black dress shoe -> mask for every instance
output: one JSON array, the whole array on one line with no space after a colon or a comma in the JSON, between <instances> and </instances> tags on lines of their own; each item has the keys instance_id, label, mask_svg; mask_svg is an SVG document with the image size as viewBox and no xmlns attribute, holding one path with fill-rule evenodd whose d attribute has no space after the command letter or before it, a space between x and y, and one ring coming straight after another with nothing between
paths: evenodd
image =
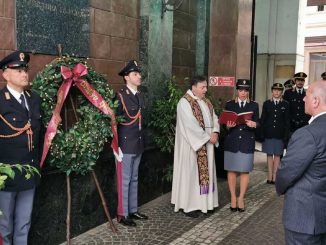
<instances>
[{"instance_id":1,"label":"black dress shoe","mask_svg":"<svg viewBox=\"0 0 326 245\"><path fill-rule=\"evenodd\" d=\"M201 214L197 211L192 211L190 212L186 212L188 213L184 212L184 213L187 217L196 218L198 218L200 215Z\"/></svg>"},{"instance_id":2,"label":"black dress shoe","mask_svg":"<svg viewBox=\"0 0 326 245\"><path fill-rule=\"evenodd\" d=\"M272 184L272 181L271 180L267 180L266 183L268 184Z\"/></svg>"},{"instance_id":3,"label":"black dress shoe","mask_svg":"<svg viewBox=\"0 0 326 245\"><path fill-rule=\"evenodd\" d=\"M130 218L134 219L138 219L141 220L139 219L146 220L148 219L148 216L145 215L138 212L136 212L131 214L130 213Z\"/></svg>"},{"instance_id":4,"label":"black dress shoe","mask_svg":"<svg viewBox=\"0 0 326 245\"><path fill-rule=\"evenodd\" d=\"M270 185L271 184L275 184L275 181L271 181Z\"/></svg>"},{"instance_id":5,"label":"black dress shoe","mask_svg":"<svg viewBox=\"0 0 326 245\"><path fill-rule=\"evenodd\" d=\"M230 206L230 208L231 212L235 212L239 210L238 209L237 207L234 208Z\"/></svg>"},{"instance_id":6,"label":"black dress shoe","mask_svg":"<svg viewBox=\"0 0 326 245\"><path fill-rule=\"evenodd\" d=\"M118 216L117 219L118 223L119 223L126 226L136 226L136 223L131 219L127 216Z\"/></svg>"},{"instance_id":7,"label":"black dress shoe","mask_svg":"<svg viewBox=\"0 0 326 245\"><path fill-rule=\"evenodd\" d=\"M245 208L238 208L240 207L237 208L238 212L244 212L245 210Z\"/></svg>"}]
</instances>

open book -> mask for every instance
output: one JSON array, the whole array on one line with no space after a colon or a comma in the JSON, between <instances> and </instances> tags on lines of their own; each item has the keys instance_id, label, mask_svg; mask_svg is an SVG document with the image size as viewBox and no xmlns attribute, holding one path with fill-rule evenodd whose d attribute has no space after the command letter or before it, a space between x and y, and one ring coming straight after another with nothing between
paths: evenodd
<instances>
[{"instance_id":1,"label":"open book","mask_svg":"<svg viewBox=\"0 0 326 245\"><path fill-rule=\"evenodd\" d=\"M240 113L238 114L232 111L226 111L226 110L222 112L219 117L219 123L222 124L227 124L228 120L229 121L235 122L237 125L241 124L245 124L246 122L246 120L251 120L252 118L253 112L246 112Z\"/></svg>"}]
</instances>

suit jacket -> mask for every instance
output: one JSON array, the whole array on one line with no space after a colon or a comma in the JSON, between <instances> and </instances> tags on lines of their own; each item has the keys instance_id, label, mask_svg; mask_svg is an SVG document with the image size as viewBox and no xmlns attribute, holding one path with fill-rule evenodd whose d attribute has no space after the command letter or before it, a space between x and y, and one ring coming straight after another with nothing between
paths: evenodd
<instances>
[{"instance_id":1,"label":"suit jacket","mask_svg":"<svg viewBox=\"0 0 326 245\"><path fill-rule=\"evenodd\" d=\"M292 135L288 146L286 155L282 159L282 161L276 175L276 190L279 195L285 194L284 208L283 213L283 222L286 229L300 233L311 234L320 234L326 232L326 141L326 113L316 118L311 124L299 129Z\"/></svg>"},{"instance_id":2,"label":"suit jacket","mask_svg":"<svg viewBox=\"0 0 326 245\"><path fill-rule=\"evenodd\" d=\"M272 138L281 139L285 142L287 142L289 131L290 124L289 123L289 106L288 102L284 100L280 100L276 106L272 99L265 101L263 105L262 112L260 120L260 126L262 134L262 139L268 138Z\"/></svg>"},{"instance_id":3,"label":"suit jacket","mask_svg":"<svg viewBox=\"0 0 326 245\"><path fill-rule=\"evenodd\" d=\"M118 126L118 131L119 145L123 153L128 154L141 154L144 150L144 142L142 122L139 126L139 119L130 125L126 125L120 124ZM123 109L122 102L119 95L117 97L119 101L119 105L116 112L117 116L122 116L125 121L123 122L128 123L132 121L128 114L132 117L136 115L140 110L141 114L144 107L144 99L143 95L140 91L135 95L129 90L127 86L126 86L119 91L121 95L124 103L126 107L127 111Z\"/></svg>"},{"instance_id":4,"label":"suit jacket","mask_svg":"<svg viewBox=\"0 0 326 245\"><path fill-rule=\"evenodd\" d=\"M249 127L245 124L241 124L229 129L228 133L225 138L224 145L224 150L227 151L234 152L234 153L239 151L243 153L253 153L255 149L255 129ZM259 115L259 108L257 103L253 101L247 102L243 108L241 108L236 100L231 100L226 103L225 110L234 111L232 112L240 113L252 111L253 113L252 121L256 122L258 127Z\"/></svg>"},{"instance_id":5,"label":"suit jacket","mask_svg":"<svg viewBox=\"0 0 326 245\"><path fill-rule=\"evenodd\" d=\"M43 136L41 132L41 114L40 109L41 101L39 96L33 92L24 93L29 109L28 115L22 106L7 89L7 86L0 91L0 113L13 127L23 128L29 120L31 124L33 133L33 144L32 151L29 151L28 144L28 137L25 131L16 137L8 138L0 138L0 162L10 164L28 164L39 169L39 165L42 152L41 149L43 145ZM21 191L33 188L39 183L39 176L36 174L28 180L25 179L25 172L21 173L17 170L15 170L15 177L12 181L9 177L6 181L4 191ZM0 118L0 135L8 135L16 133Z\"/></svg>"},{"instance_id":6,"label":"suit jacket","mask_svg":"<svg viewBox=\"0 0 326 245\"><path fill-rule=\"evenodd\" d=\"M305 107L303 99L305 97L306 93L304 90L302 94L297 93L296 89L294 88L295 89L285 91L284 96L283 98L289 102L290 112L290 131L293 132L299 128L300 128L308 124L310 117L309 115L305 114L304 107Z\"/></svg>"}]
</instances>

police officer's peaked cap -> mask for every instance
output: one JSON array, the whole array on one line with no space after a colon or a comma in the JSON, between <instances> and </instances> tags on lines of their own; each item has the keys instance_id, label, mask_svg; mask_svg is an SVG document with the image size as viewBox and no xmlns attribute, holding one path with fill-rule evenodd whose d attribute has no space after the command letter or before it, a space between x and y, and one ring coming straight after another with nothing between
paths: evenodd
<instances>
[{"instance_id":1,"label":"police officer's peaked cap","mask_svg":"<svg viewBox=\"0 0 326 245\"><path fill-rule=\"evenodd\" d=\"M295 78L293 79L305 79L307 76L307 74L303 72L297 72L299 73L295 73L293 77Z\"/></svg>"},{"instance_id":2,"label":"police officer's peaked cap","mask_svg":"<svg viewBox=\"0 0 326 245\"><path fill-rule=\"evenodd\" d=\"M271 88L272 89L274 89L283 90L284 88L283 84L279 83L274 83Z\"/></svg>"},{"instance_id":3,"label":"police officer's peaked cap","mask_svg":"<svg viewBox=\"0 0 326 245\"><path fill-rule=\"evenodd\" d=\"M3 70L7 68L16 69L23 67L28 67L28 63L30 59L30 57L28 53L20 51L16 51L3 58L0 62L0 69L4 69Z\"/></svg>"},{"instance_id":4,"label":"police officer's peaked cap","mask_svg":"<svg viewBox=\"0 0 326 245\"><path fill-rule=\"evenodd\" d=\"M325 80L326 80L326 72L323 72L321 75L322 79Z\"/></svg>"},{"instance_id":5,"label":"police officer's peaked cap","mask_svg":"<svg viewBox=\"0 0 326 245\"><path fill-rule=\"evenodd\" d=\"M125 76L127 75L131 72L136 71L136 72L140 72L140 68L138 66L137 62L134 60L130 60L126 66L117 74L121 76Z\"/></svg>"},{"instance_id":6,"label":"police officer's peaked cap","mask_svg":"<svg viewBox=\"0 0 326 245\"><path fill-rule=\"evenodd\" d=\"M250 80L246 79L238 79L236 85L236 89L249 89L250 87Z\"/></svg>"},{"instance_id":7,"label":"police officer's peaked cap","mask_svg":"<svg viewBox=\"0 0 326 245\"><path fill-rule=\"evenodd\" d=\"M285 82L284 83L284 87L287 88L292 88L294 85L294 81L291 79L290 79Z\"/></svg>"}]
</instances>

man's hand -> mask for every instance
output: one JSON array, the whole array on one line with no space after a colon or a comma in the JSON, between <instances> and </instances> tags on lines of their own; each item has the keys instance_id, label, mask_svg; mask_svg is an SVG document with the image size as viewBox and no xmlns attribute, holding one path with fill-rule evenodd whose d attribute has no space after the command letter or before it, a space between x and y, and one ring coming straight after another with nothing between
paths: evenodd
<instances>
[{"instance_id":1,"label":"man's hand","mask_svg":"<svg viewBox=\"0 0 326 245\"><path fill-rule=\"evenodd\" d=\"M214 132L212 134L211 132L210 139L210 143L214 144L215 145L218 141L218 133Z\"/></svg>"}]
</instances>

